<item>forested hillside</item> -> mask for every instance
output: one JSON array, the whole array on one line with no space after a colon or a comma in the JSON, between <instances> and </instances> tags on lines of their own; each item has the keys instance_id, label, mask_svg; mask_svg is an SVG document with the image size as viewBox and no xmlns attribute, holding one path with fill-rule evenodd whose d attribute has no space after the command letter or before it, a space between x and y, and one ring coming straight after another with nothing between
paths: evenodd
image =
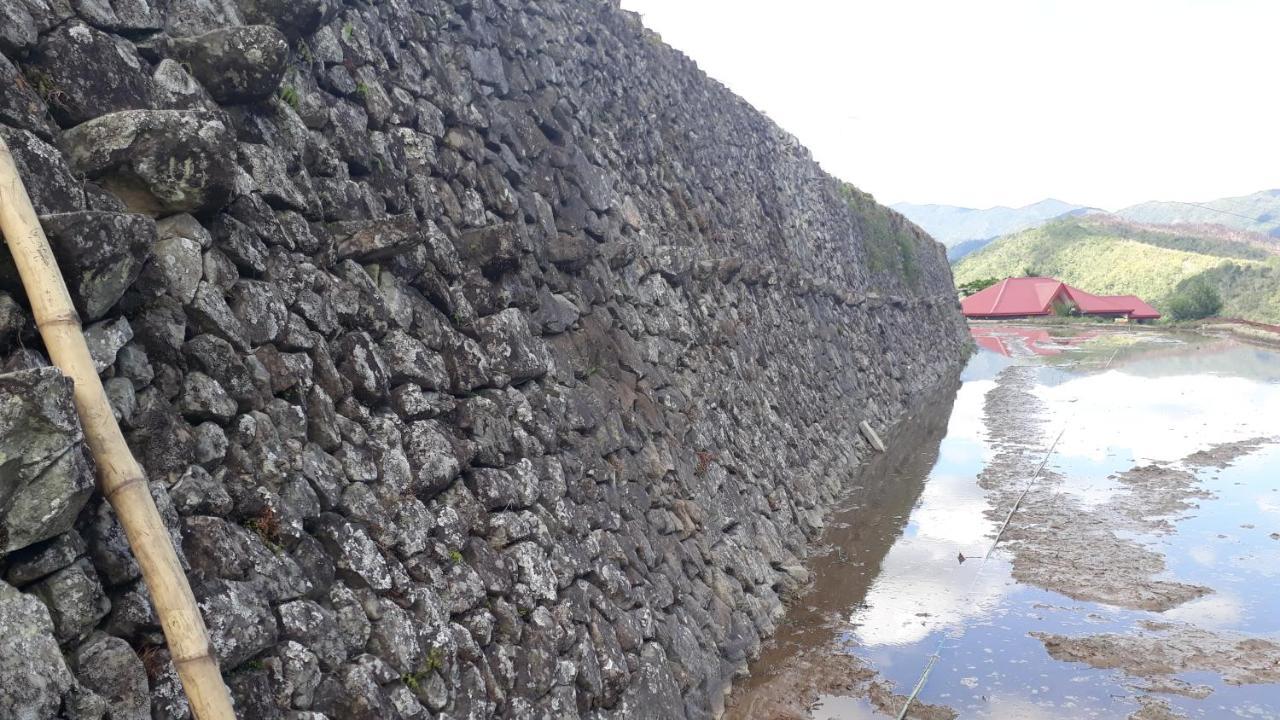
<instances>
[{"instance_id":1,"label":"forested hillside","mask_svg":"<svg viewBox=\"0 0 1280 720\"><path fill-rule=\"evenodd\" d=\"M1186 226L1166 227L1136 224L1105 215L1061 219L1001 238L959 261L953 268L957 285L985 278L1037 274L1055 277L1085 290L1101 294L1136 294L1164 311L1170 299L1193 282L1206 281L1222 295L1224 315L1280 323L1280 244L1268 237L1217 226Z\"/></svg>"}]
</instances>

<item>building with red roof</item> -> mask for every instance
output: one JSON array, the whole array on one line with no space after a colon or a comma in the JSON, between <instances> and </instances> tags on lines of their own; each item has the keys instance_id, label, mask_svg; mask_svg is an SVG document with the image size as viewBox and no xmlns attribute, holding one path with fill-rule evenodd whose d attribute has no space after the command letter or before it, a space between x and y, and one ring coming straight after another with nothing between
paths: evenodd
<instances>
[{"instance_id":1,"label":"building with red roof","mask_svg":"<svg viewBox=\"0 0 1280 720\"><path fill-rule=\"evenodd\" d=\"M1139 321L1159 319L1160 313L1135 295L1098 296L1084 291L1052 278L1040 277L1022 277L1006 279L962 300L962 310L966 317L977 319L1006 319L1052 315L1067 312L1076 314L1116 318Z\"/></svg>"}]
</instances>

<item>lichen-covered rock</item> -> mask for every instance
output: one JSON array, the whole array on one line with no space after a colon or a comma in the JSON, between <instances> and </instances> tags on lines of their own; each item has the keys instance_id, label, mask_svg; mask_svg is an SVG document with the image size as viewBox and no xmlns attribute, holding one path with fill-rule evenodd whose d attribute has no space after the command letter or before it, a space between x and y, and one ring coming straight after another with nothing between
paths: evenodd
<instances>
[{"instance_id":1,"label":"lichen-covered rock","mask_svg":"<svg viewBox=\"0 0 1280 720\"><path fill-rule=\"evenodd\" d=\"M535 316L544 334L556 334L565 332L576 322L580 315L578 308L572 301L563 295L552 293L546 293L540 297L539 307Z\"/></svg>"},{"instance_id":2,"label":"lichen-covered rock","mask_svg":"<svg viewBox=\"0 0 1280 720\"><path fill-rule=\"evenodd\" d=\"M60 141L73 168L97 181L123 199L131 209L156 215L190 212L198 213L218 209L228 203L236 187L237 171L234 136L216 115L199 111L163 110L131 110L104 115L66 131Z\"/></svg>"},{"instance_id":3,"label":"lichen-covered rock","mask_svg":"<svg viewBox=\"0 0 1280 720\"><path fill-rule=\"evenodd\" d=\"M71 692L76 683L60 652L48 610L37 598L21 593L6 583L0 581L0 716L17 720L46 720L57 716L65 696Z\"/></svg>"},{"instance_id":4,"label":"lichen-covered rock","mask_svg":"<svg viewBox=\"0 0 1280 720\"><path fill-rule=\"evenodd\" d=\"M4 55L0 55L0 86L5 87L6 91L0 95L0 123L30 131L46 139L52 138L54 128L48 117L48 109L44 101L29 84L16 68ZM13 4L7 4L9 13L13 11ZM7 10L0 10L1 15Z\"/></svg>"},{"instance_id":5,"label":"lichen-covered rock","mask_svg":"<svg viewBox=\"0 0 1280 720\"><path fill-rule=\"evenodd\" d=\"M244 24L244 18L236 3L231 0L169 0L161 6L164 17L164 27L168 34L175 37L184 37L202 34L222 28Z\"/></svg>"},{"instance_id":6,"label":"lichen-covered rock","mask_svg":"<svg viewBox=\"0 0 1280 720\"><path fill-rule=\"evenodd\" d=\"M58 150L44 141L28 130L14 129L0 123L0 138L9 147L37 214L66 213L82 210L86 207L82 183L71 170Z\"/></svg>"},{"instance_id":7,"label":"lichen-covered rock","mask_svg":"<svg viewBox=\"0 0 1280 720\"><path fill-rule=\"evenodd\" d=\"M335 237L335 248L339 259L353 258L359 261L382 260L393 256L419 242L417 220L411 213L384 219L365 221L347 221L332 223L328 226Z\"/></svg>"},{"instance_id":8,"label":"lichen-covered rock","mask_svg":"<svg viewBox=\"0 0 1280 720\"><path fill-rule=\"evenodd\" d=\"M262 24L224 28L198 35L174 38L159 44L160 51L181 62L219 103L232 104L254 102L271 96L279 86L289 54L288 42L277 29Z\"/></svg>"},{"instance_id":9,"label":"lichen-covered rock","mask_svg":"<svg viewBox=\"0 0 1280 720\"><path fill-rule=\"evenodd\" d=\"M30 590L48 606L56 637L63 643L83 638L110 612L111 604L93 567L88 561L80 561L56 573L34 585Z\"/></svg>"},{"instance_id":10,"label":"lichen-covered rock","mask_svg":"<svg viewBox=\"0 0 1280 720\"><path fill-rule=\"evenodd\" d=\"M94 26L105 30L125 32L132 32L158 30L163 26L160 14L150 0L73 0L73 5L78 15Z\"/></svg>"},{"instance_id":11,"label":"lichen-covered rock","mask_svg":"<svg viewBox=\"0 0 1280 720\"><path fill-rule=\"evenodd\" d=\"M508 376L512 382L520 382L545 375L550 368L550 358L540 340L533 336L525 314L515 309L507 309L495 315L481 319L477 324L477 331L483 350L491 360L494 370Z\"/></svg>"},{"instance_id":12,"label":"lichen-covered rock","mask_svg":"<svg viewBox=\"0 0 1280 720\"><path fill-rule=\"evenodd\" d=\"M278 606L281 636L290 641L298 641L313 652L321 668L326 671L333 671L346 660L347 651L338 629L338 621L333 611L311 600L296 600ZM363 632L367 639L368 631L366 627Z\"/></svg>"},{"instance_id":13,"label":"lichen-covered rock","mask_svg":"<svg viewBox=\"0 0 1280 720\"><path fill-rule=\"evenodd\" d=\"M357 525L350 523L335 515L323 515L317 528L317 536L335 558L339 574L343 579L357 587L366 587L376 591L388 591L392 585L392 580L386 561L365 529Z\"/></svg>"},{"instance_id":14,"label":"lichen-covered rock","mask_svg":"<svg viewBox=\"0 0 1280 720\"><path fill-rule=\"evenodd\" d=\"M104 391L111 406L116 421L126 427L130 426L133 415L137 407L137 394L130 379L119 377L113 377L103 381Z\"/></svg>"},{"instance_id":15,"label":"lichen-covered rock","mask_svg":"<svg viewBox=\"0 0 1280 720\"><path fill-rule=\"evenodd\" d=\"M35 20L24 4L11 2L0 5L0 52L16 55L25 50L36 42L38 38L38 30Z\"/></svg>"},{"instance_id":16,"label":"lichen-covered rock","mask_svg":"<svg viewBox=\"0 0 1280 720\"><path fill-rule=\"evenodd\" d=\"M337 12L341 5L334 0L237 0L238 5L247 20L254 23L273 24L290 37L308 36Z\"/></svg>"},{"instance_id":17,"label":"lichen-covered rock","mask_svg":"<svg viewBox=\"0 0 1280 720\"><path fill-rule=\"evenodd\" d=\"M441 425L437 421L425 420L411 423L404 432L404 441L405 453L409 460L413 469L417 492L432 493L442 490L458 475L460 467L448 436Z\"/></svg>"},{"instance_id":18,"label":"lichen-covered rock","mask_svg":"<svg viewBox=\"0 0 1280 720\"><path fill-rule=\"evenodd\" d=\"M288 209L310 213L317 201L306 178L295 183L295 176L290 171L286 158L269 146L253 143L240 142L239 161L252 178L262 196L272 207Z\"/></svg>"},{"instance_id":19,"label":"lichen-covered rock","mask_svg":"<svg viewBox=\"0 0 1280 720\"><path fill-rule=\"evenodd\" d=\"M31 330L31 322L27 311L19 305L10 294L0 292L0 348L10 348L15 341L19 340Z\"/></svg>"},{"instance_id":20,"label":"lichen-covered rock","mask_svg":"<svg viewBox=\"0 0 1280 720\"><path fill-rule=\"evenodd\" d=\"M155 223L144 215L91 211L41 216L41 222L76 307L84 321L94 321L106 314L137 279L155 242Z\"/></svg>"},{"instance_id":21,"label":"lichen-covered rock","mask_svg":"<svg viewBox=\"0 0 1280 720\"><path fill-rule=\"evenodd\" d=\"M120 638L97 633L77 648L71 655L71 664L78 680L109 703L111 720L148 720L151 716L148 678L142 662L127 642Z\"/></svg>"},{"instance_id":22,"label":"lichen-covered rock","mask_svg":"<svg viewBox=\"0 0 1280 720\"><path fill-rule=\"evenodd\" d=\"M240 280L229 291L229 305L233 315L239 320L249 342L254 346L273 342L285 331L288 320L288 309L274 286L270 283L248 280Z\"/></svg>"},{"instance_id":23,"label":"lichen-covered rock","mask_svg":"<svg viewBox=\"0 0 1280 720\"><path fill-rule=\"evenodd\" d=\"M220 338L237 350L246 352L251 348L245 329L231 310L221 289L205 280L199 284L187 311L197 329Z\"/></svg>"},{"instance_id":24,"label":"lichen-covered rock","mask_svg":"<svg viewBox=\"0 0 1280 720\"><path fill-rule=\"evenodd\" d=\"M458 255L470 265L480 267L486 274L497 275L515 268L518 264L520 253L519 227L511 223L488 227L468 230L460 234L456 243Z\"/></svg>"},{"instance_id":25,"label":"lichen-covered rock","mask_svg":"<svg viewBox=\"0 0 1280 720\"><path fill-rule=\"evenodd\" d=\"M118 353L133 337L133 332L127 318L121 317L114 320L99 322L84 328L84 336L96 369L100 373L114 364Z\"/></svg>"},{"instance_id":26,"label":"lichen-covered rock","mask_svg":"<svg viewBox=\"0 0 1280 720\"><path fill-rule=\"evenodd\" d=\"M386 366L381 351L366 332L358 332L345 335L335 347L338 356L344 358L338 368L350 382L357 395L364 401L370 404L380 404L387 395L389 378Z\"/></svg>"},{"instance_id":27,"label":"lichen-covered rock","mask_svg":"<svg viewBox=\"0 0 1280 720\"><path fill-rule=\"evenodd\" d=\"M185 376L182 392L179 402L179 409L187 419L196 422L208 420L224 423L230 421L237 411L237 405L216 380L200 372L192 372Z\"/></svg>"},{"instance_id":28,"label":"lichen-covered rock","mask_svg":"<svg viewBox=\"0 0 1280 720\"><path fill-rule=\"evenodd\" d=\"M431 390L444 390L448 388L449 380L446 366L441 355L427 347L424 342L401 330L392 330L385 335L380 344L391 384L414 383L420 388Z\"/></svg>"},{"instance_id":29,"label":"lichen-covered rock","mask_svg":"<svg viewBox=\"0 0 1280 720\"><path fill-rule=\"evenodd\" d=\"M72 382L53 367L0 374L0 489L0 555L58 535L69 529L93 490L94 484L79 422L71 397Z\"/></svg>"},{"instance_id":30,"label":"lichen-covered rock","mask_svg":"<svg viewBox=\"0 0 1280 720\"><path fill-rule=\"evenodd\" d=\"M158 237L150 260L143 271L142 281L147 291L166 293L183 304L189 304L193 299L203 274L202 238L207 245L212 242L207 233L190 215L176 215L157 223Z\"/></svg>"},{"instance_id":31,"label":"lichen-covered rock","mask_svg":"<svg viewBox=\"0 0 1280 720\"><path fill-rule=\"evenodd\" d=\"M277 642L278 625L266 598L257 593L250 583L230 580L217 580L197 589L200 609L208 627L210 640L219 663L224 670L234 669Z\"/></svg>"},{"instance_id":32,"label":"lichen-covered rock","mask_svg":"<svg viewBox=\"0 0 1280 720\"><path fill-rule=\"evenodd\" d=\"M80 534L73 530L45 542L30 546L14 553L6 559L9 567L5 574L4 580L19 587L28 585L70 565L86 553L86 543Z\"/></svg>"},{"instance_id":33,"label":"lichen-covered rock","mask_svg":"<svg viewBox=\"0 0 1280 720\"><path fill-rule=\"evenodd\" d=\"M24 70L32 85L42 94L54 116L63 127L72 127L106 114L128 110L143 110L157 107L157 92L146 63L131 43L74 20L43 36L26 61Z\"/></svg>"},{"instance_id":34,"label":"lichen-covered rock","mask_svg":"<svg viewBox=\"0 0 1280 720\"><path fill-rule=\"evenodd\" d=\"M188 110L216 110L218 106L208 92L188 71L183 65L172 59L165 58L156 66L152 79L156 86L161 105L167 109Z\"/></svg>"}]
</instances>

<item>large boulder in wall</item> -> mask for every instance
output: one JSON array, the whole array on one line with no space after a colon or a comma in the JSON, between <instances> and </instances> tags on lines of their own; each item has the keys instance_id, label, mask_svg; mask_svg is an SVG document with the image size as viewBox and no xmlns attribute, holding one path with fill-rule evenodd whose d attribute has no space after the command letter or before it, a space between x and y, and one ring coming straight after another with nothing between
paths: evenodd
<instances>
[{"instance_id":1,"label":"large boulder in wall","mask_svg":"<svg viewBox=\"0 0 1280 720\"><path fill-rule=\"evenodd\" d=\"M274 27L261 25L223 28L195 36L170 39L157 44L158 51L184 64L215 100L222 104L238 104L254 102L273 96L280 84L289 60L289 46L283 34Z\"/></svg>"},{"instance_id":2,"label":"large boulder in wall","mask_svg":"<svg viewBox=\"0 0 1280 720\"><path fill-rule=\"evenodd\" d=\"M216 114L204 111L158 110L154 111L126 111L108 114L77 126L63 133L60 144L73 169L83 173L121 198L131 210L157 216L188 212L198 214L216 211L230 202L235 191L238 172L235 135Z\"/></svg>"}]
</instances>

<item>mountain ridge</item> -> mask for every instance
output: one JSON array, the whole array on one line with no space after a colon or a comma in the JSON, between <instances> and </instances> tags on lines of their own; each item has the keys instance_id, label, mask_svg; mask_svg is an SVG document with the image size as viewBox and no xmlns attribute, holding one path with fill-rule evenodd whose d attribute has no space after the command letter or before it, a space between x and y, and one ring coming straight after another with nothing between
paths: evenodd
<instances>
[{"instance_id":1,"label":"mountain ridge","mask_svg":"<svg viewBox=\"0 0 1280 720\"><path fill-rule=\"evenodd\" d=\"M1215 224L1263 233L1275 237L1280 237L1280 189L1267 189L1245 195L1225 197L1201 202L1171 201L1148 201L1117 210L1115 215L1142 223L1174 225L1191 224Z\"/></svg>"},{"instance_id":2,"label":"mountain ridge","mask_svg":"<svg viewBox=\"0 0 1280 720\"><path fill-rule=\"evenodd\" d=\"M889 207L902 214L949 248L969 241L986 240L1019 231L1065 214L1097 211L1096 209L1051 198L1046 199L1020 207L1013 207L1000 205L982 209L940 204L895 203Z\"/></svg>"},{"instance_id":3,"label":"mountain ridge","mask_svg":"<svg viewBox=\"0 0 1280 720\"><path fill-rule=\"evenodd\" d=\"M1280 187L1237 196L1224 197L1206 201L1156 200L1134 204L1112 212L1091 206L1074 204L1052 197L1019 207L996 205L984 209L942 204L900 202L889 205L948 247L948 258L954 263L996 238L1022 231L1064 216L1106 214L1148 225L1220 225L1280 238Z\"/></svg>"}]
</instances>

